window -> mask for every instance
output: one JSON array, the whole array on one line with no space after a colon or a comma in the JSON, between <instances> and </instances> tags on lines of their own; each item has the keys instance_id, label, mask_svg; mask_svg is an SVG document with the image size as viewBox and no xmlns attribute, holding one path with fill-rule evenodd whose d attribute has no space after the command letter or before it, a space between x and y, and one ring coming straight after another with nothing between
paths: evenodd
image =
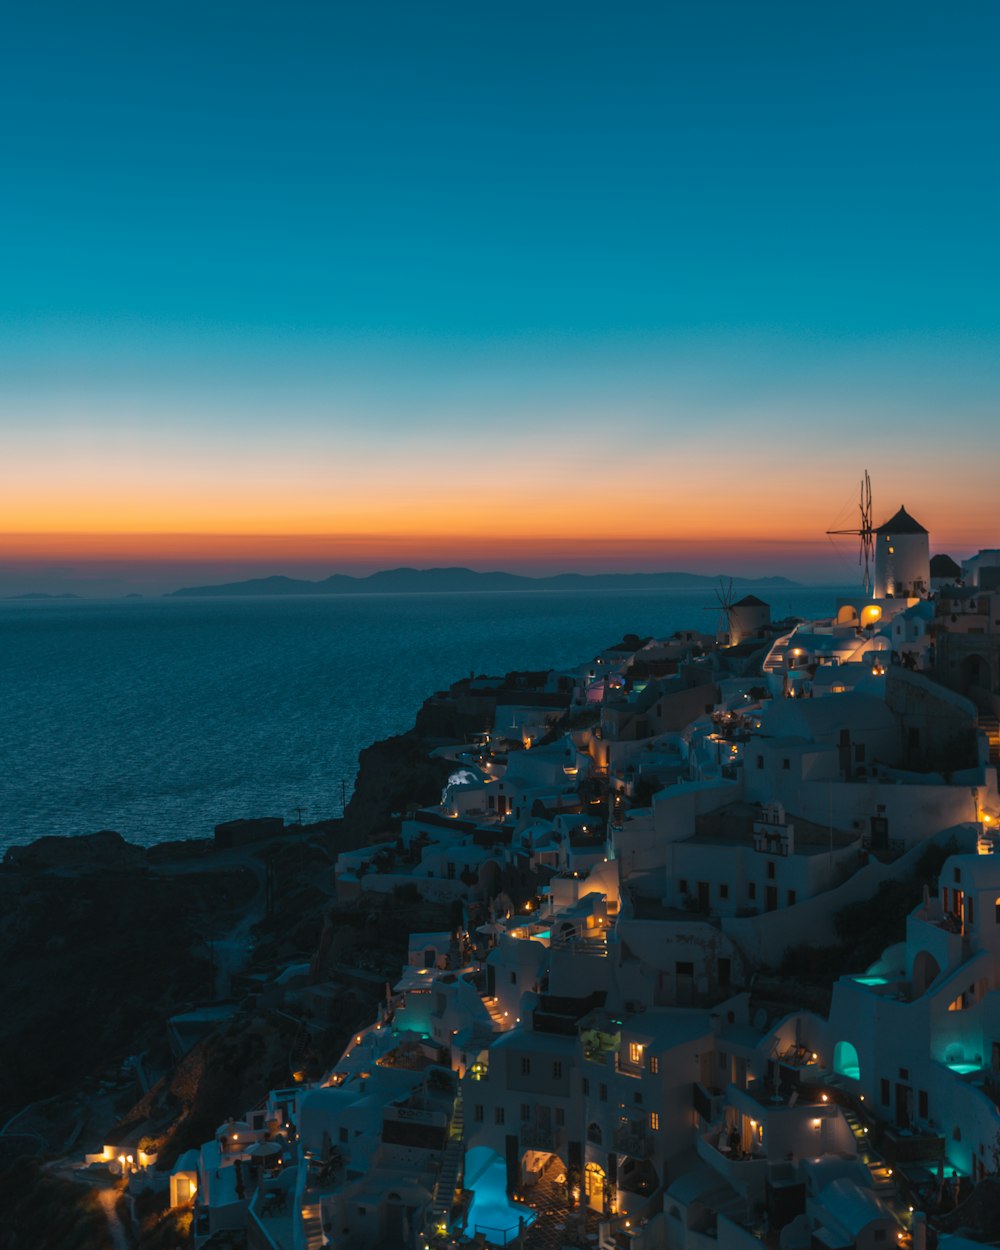
<instances>
[{"instance_id":1,"label":"window","mask_svg":"<svg viewBox=\"0 0 1000 1250\"><path fill-rule=\"evenodd\" d=\"M796 891L791 889L787 891L787 905L791 906L795 905L796 901Z\"/></svg>"},{"instance_id":2,"label":"window","mask_svg":"<svg viewBox=\"0 0 1000 1250\"><path fill-rule=\"evenodd\" d=\"M590 1091L590 1085L589 1078L582 1078L582 1092L585 1096L589 1095Z\"/></svg>"},{"instance_id":3,"label":"window","mask_svg":"<svg viewBox=\"0 0 1000 1250\"><path fill-rule=\"evenodd\" d=\"M899 1070L899 1076L902 1081L905 1081L909 1079L909 1072L907 1068L902 1068L902 1066Z\"/></svg>"},{"instance_id":4,"label":"window","mask_svg":"<svg viewBox=\"0 0 1000 1250\"><path fill-rule=\"evenodd\" d=\"M556 1127L563 1127L565 1122L565 1112L563 1108L558 1107L554 1109L554 1122Z\"/></svg>"},{"instance_id":5,"label":"window","mask_svg":"<svg viewBox=\"0 0 1000 1250\"><path fill-rule=\"evenodd\" d=\"M961 882L961 873L960 868L956 867L953 871L953 876L954 882L959 883Z\"/></svg>"},{"instance_id":6,"label":"window","mask_svg":"<svg viewBox=\"0 0 1000 1250\"><path fill-rule=\"evenodd\" d=\"M880 1097L882 1105L887 1106L890 1104L890 1084L888 1079L882 1078L880 1082Z\"/></svg>"},{"instance_id":7,"label":"window","mask_svg":"<svg viewBox=\"0 0 1000 1250\"><path fill-rule=\"evenodd\" d=\"M782 758L782 769L786 771L790 770L790 758Z\"/></svg>"},{"instance_id":8,"label":"window","mask_svg":"<svg viewBox=\"0 0 1000 1250\"><path fill-rule=\"evenodd\" d=\"M774 880L776 874L775 863L772 861L767 861L767 880Z\"/></svg>"},{"instance_id":9,"label":"window","mask_svg":"<svg viewBox=\"0 0 1000 1250\"><path fill-rule=\"evenodd\" d=\"M755 900L756 896L756 886L754 882L749 882L747 888L748 898L751 900Z\"/></svg>"},{"instance_id":10,"label":"window","mask_svg":"<svg viewBox=\"0 0 1000 1250\"><path fill-rule=\"evenodd\" d=\"M764 759L762 755L758 754L756 757L756 769L763 769L764 765Z\"/></svg>"},{"instance_id":11,"label":"window","mask_svg":"<svg viewBox=\"0 0 1000 1250\"><path fill-rule=\"evenodd\" d=\"M683 895L686 895L688 892L688 882L684 879L680 879L678 883L679 892Z\"/></svg>"},{"instance_id":12,"label":"window","mask_svg":"<svg viewBox=\"0 0 1000 1250\"><path fill-rule=\"evenodd\" d=\"M729 898L729 887L727 883L723 883L719 885L719 895L721 899L725 900Z\"/></svg>"},{"instance_id":13,"label":"window","mask_svg":"<svg viewBox=\"0 0 1000 1250\"><path fill-rule=\"evenodd\" d=\"M731 962L729 958L722 957L717 960L717 977L719 985L725 987L730 985L731 979Z\"/></svg>"},{"instance_id":14,"label":"window","mask_svg":"<svg viewBox=\"0 0 1000 1250\"><path fill-rule=\"evenodd\" d=\"M660 1126L660 1117L658 1111L651 1111L649 1114L649 1126L652 1131L658 1131Z\"/></svg>"},{"instance_id":15,"label":"window","mask_svg":"<svg viewBox=\"0 0 1000 1250\"><path fill-rule=\"evenodd\" d=\"M643 1054L643 1048L642 1044L633 1041L628 1043L628 1054L629 1062L634 1065L641 1065Z\"/></svg>"},{"instance_id":16,"label":"window","mask_svg":"<svg viewBox=\"0 0 1000 1250\"><path fill-rule=\"evenodd\" d=\"M520 1109L520 1117L523 1123L531 1120L531 1109L529 1104L521 1104Z\"/></svg>"},{"instance_id":17,"label":"window","mask_svg":"<svg viewBox=\"0 0 1000 1250\"><path fill-rule=\"evenodd\" d=\"M495 1123L496 1125L500 1126L504 1125L504 1114L505 1110L503 1106L497 1106L494 1113Z\"/></svg>"},{"instance_id":18,"label":"window","mask_svg":"<svg viewBox=\"0 0 1000 1250\"><path fill-rule=\"evenodd\" d=\"M641 1091L637 1091L633 1093L633 1100L634 1104L641 1106L642 1104L642 1095Z\"/></svg>"},{"instance_id":19,"label":"window","mask_svg":"<svg viewBox=\"0 0 1000 1250\"><path fill-rule=\"evenodd\" d=\"M347 1143L349 1139L348 1127L342 1126L339 1129L339 1141L342 1143Z\"/></svg>"},{"instance_id":20,"label":"window","mask_svg":"<svg viewBox=\"0 0 1000 1250\"><path fill-rule=\"evenodd\" d=\"M924 1090L918 1090L918 1114L920 1118L926 1120L929 1113L928 1093Z\"/></svg>"},{"instance_id":21,"label":"window","mask_svg":"<svg viewBox=\"0 0 1000 1250\"><path fill-rule=\"evenodd\" d=\"M510 983L513 985L517 985L517 974L515 971L511 971L509 975L510 979Z\"/></svg>"},{"instance_id":22,"label":"window","mask_svg":"<svg viewBox=\"0 0 1000 1250\"><path fill-rule=\"evenodd\" d=\"M605 1102L607 1101L607 1094L608 1092L606 1083L601 1083L599 1087L599 1097L600 1101Z\"/></svg>"},{"instance_id":23,"label":"window","mask_svg":"<svg viewBox=\"0 0 1000 1250\"><path fill-rule=\"evenodd\" d=\"M449 861L446 866L446 875L448 880L454 880L456 873L456 867L454 863Z\"/></svg>"},{"instance_id":24,"label":"window","mask_svg":"<svg viewBox=\"0 0 1000 1250\"><path fill-rule=\"evenodd\" d=\"M561 1061L553 1061L552 1066L552 1075L553 1079L561 1079L562 1075L562 1065Z\"/></svg>"},{"instance_id":25,"label":"window","mask_svg":"<svg viewBox=\"0 0 1000 1250\"><path fill-rule=\"evenodd\" d=\"M856 763L864 763L866 751L864 743L855 744L854 753L854 758Z\"/></svg>"},{"instance_id":26,"label":"window","mask_svg":"<svg viewBox=\"0 0 1000 1250\"><path fill-rule=\"evenodd\" d=\"M484 1106L481 1104L475 1104L474 1109L474 1121L481 1124L484 1120Z\"/></svg>"},{"instance_id":27,"label":"window","mask_svg":"<svg viewBox=\"0 0 1000 1250\"><path fill-rule=\"evenodd\" d=\"M659 1057L655 1055L650 1055L649 1060L649 1071L651 1075L659 1075Z\"/></svg>"},{"instance_id":28,"label":"window","mask_svg":"<svg viewBox=\"0 0 1000 1250\"><path fill-rule=\"evenodd\" d=\"M521 1057L521 1075L530 1075L531 1069L531 1060L527 1057Z\"/></svg>"}]
</instances>

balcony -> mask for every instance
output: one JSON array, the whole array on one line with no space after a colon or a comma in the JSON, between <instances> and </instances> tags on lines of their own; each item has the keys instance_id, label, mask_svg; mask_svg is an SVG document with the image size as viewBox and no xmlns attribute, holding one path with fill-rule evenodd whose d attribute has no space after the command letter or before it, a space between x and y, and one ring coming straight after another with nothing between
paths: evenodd
<instances>
[{"instance_id":1,"label":"balcony","mask_svg":"<svg viewBox=\"0 0 1000 1250\"><path fill-rule=\"evenodd\" d=\"M522 1150L527 1149L545 1151L554 1153L560 1150L564 1133L561 1127L555 1128L550 1125L530 1123L522 1124L520 1131L520 1145Z\"/></svg>"},{"instance_id":2,"label":"balcony","mask_svg":"<svg viewBox=\"0 0 1000 1250\"><path fill-rule=\"evenodd\" d=\"M623 1125L615 1130L613 1139L615 1150L619 1153L624 1154L636 1159L645 1159L651 1157L655 1148L652 1138L641 1128L634 1125Z\"/></svg>"}]
</instances>

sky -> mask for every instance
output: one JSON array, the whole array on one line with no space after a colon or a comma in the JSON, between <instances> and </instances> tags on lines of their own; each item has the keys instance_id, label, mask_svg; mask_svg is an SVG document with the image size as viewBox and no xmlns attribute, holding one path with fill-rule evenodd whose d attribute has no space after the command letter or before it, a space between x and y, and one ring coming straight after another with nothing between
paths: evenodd
<instances>
[{"instance_id":1,"label":"sky","mask_svg":"<svg viewBox=\"0 0 1000 1250\"><path fill-rule=\"evenodd\" d=\"M903 503L931 532L931 547L959 556L1000 543L1000 453L999 5L981 2L666 0L656 3L227 3L41 3L5 13L0 72L0 592L155 590L273 572L301 575L455 563L520 571L675 569L844 581L858 572L851 540L829 541L825 530L850 524L861 471L871 471L877 524Z\"/></svg>"}]
</instances>

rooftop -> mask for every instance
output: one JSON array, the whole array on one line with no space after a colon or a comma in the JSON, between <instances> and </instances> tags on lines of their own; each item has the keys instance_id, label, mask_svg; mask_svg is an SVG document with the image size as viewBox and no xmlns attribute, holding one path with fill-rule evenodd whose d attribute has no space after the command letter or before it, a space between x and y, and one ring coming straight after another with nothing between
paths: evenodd
<instances>
[{"instance_id":1,"label":"rooftop","mask_svg":"<svg viewBox=\"0 0 1000 1250\"><path fill-rule=\"evenodd\" d=\"M875 534L915 534L928 532L923 526L907 513L905 507L901 506L895 515L876 529Z\"/></svg>"},{"instance_id":2,"label":"rooftop","mask_svg":"<svg viewBox=\"0 0 1000 1250\"><path fill-rule=\"evenodd\" d=\"M738 801L716 810L696 817L696 834L686 841L717 845L753 845L754 823L762 820L763 812L756 804ZM844 849L858 841L858 833L834 829L786 812L787 822L794 828L794 854L812 855L828 852L831 847Z\"/></svg>"}]
</instances>

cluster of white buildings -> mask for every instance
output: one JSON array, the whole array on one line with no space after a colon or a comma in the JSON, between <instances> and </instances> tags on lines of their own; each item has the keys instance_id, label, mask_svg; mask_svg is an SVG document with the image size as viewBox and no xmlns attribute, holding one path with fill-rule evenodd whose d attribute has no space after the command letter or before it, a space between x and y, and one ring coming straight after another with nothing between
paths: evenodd
<instances>
[{"instance_id":1,"label":"cluster of white buildings","mask_svg":"<svg viewBox=\"0 0 1000 1250\"><path fill-rule=\"evenodd\" d=\"M1000 863L992 836L1000 816L996 771L1000 633L1000 551L981 555L932 577L927 532L902 509L876 532L875 596L841 600L830 619L772 629L766 604L751 597L731 606L720 646L700 635L645 640L548 679L567 694L566 716L501 702L487 731L444 751L455 767L438 805L410 814L396 839L341 855L334 871L341 900L408 887L443 905L462 904L465 922L412 937L409 963L373 1019L319 1084L275 1091L176 1168L174 1198L198 1203L199 1246L234 1227L258 1250L362 1249L479 1243L530 1246L543 1228L562 1230L563 1243L649 1250L754 1250L762 1240L783 1250L873 1250L893 1244L924 1250L936 1219L1000 1164ZM844 937L837 917L877 910L883 884L918 877L931 847L942 866L880 957L836 980L828 1014L772 1002L754 986L801 947L832 947Z\"/></svg>"}]
</instances>

